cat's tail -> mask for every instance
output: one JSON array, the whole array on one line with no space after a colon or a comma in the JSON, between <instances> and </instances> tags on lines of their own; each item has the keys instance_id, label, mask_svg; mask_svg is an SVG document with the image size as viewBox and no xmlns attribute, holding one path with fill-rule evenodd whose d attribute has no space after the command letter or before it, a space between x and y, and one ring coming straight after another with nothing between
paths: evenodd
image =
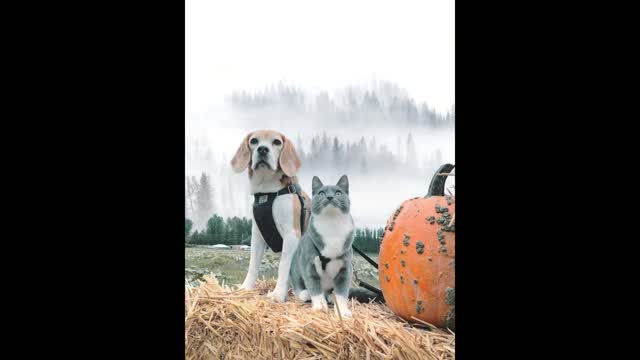
<instances>
[{"instance_id":1,"label":"cat's tail","mask_svg":"<svg viewBox=\"0 0 640 360\"><path fill-rule=\"evenodd\" d=\"M354 298L357 302L367 303L372 302L384 303L384 298L381 292L377 291L371 291L373 290L378 290L374 288L372 289L368 289L364 287L353 287L349 289L349 293L348 298L350 299Z\"/></svg>"}]
</instances>

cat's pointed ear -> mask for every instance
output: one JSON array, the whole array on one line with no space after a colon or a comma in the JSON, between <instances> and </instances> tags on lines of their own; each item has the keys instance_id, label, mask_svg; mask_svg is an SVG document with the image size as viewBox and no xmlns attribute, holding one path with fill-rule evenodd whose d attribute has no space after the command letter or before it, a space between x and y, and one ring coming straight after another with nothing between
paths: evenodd
<instances>
[{"instance_id":1,"label":"cat's pointed ear","mask_svg":"<svg viewBox=\"0 0 640 360\"><path fill-rule=\"evenodd\" d=\"M318 190L322 187L323 187L323 184L320 179L316 176L314 176L312 180L312 194L315 195Z\"/></svg>"},{"instance_id":2,"label":"cat's pointed ear","mask_svg":"<svg viewBox=\"0 0 640 360\"><path fill-rule=\"evenodd\" d=\"M348 179L346 175L343 175L339 180L337 184L336 185L341 188L348 194L349 192L349 184Z\"/></svg>"}]
</instances>

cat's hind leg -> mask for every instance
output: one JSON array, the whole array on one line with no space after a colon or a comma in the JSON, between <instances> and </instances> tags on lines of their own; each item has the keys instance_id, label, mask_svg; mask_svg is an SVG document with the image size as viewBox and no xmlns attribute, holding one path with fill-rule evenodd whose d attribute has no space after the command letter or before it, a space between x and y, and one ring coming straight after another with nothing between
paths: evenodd
<instances>
[{"instance_id":1,"label":"cat's hind leg","mask_svg":"<svg viewBox=\"0 0 640 360\"><path fill-rule=\"evenodd\" d=\"M300 300L304 302L310 301L311 297L310 298L309 292L306 288L304 282L301 272L300 264L297 257L299 252L297 250L291 265L289 280L292 288L296 297Z\"/></svg>"},{"instance_id":2,"label":"cat's hind leg","mask_svg":"<svg viewBox=\"0 0 640 360\"><path fill-rule=\"evenodd\" d=\"M304 302L310 301L311 299L309 292L305 287L302 277L292 271L290 275L290 280L295 296L300 300Z\"/></svg>"}]
</instances>

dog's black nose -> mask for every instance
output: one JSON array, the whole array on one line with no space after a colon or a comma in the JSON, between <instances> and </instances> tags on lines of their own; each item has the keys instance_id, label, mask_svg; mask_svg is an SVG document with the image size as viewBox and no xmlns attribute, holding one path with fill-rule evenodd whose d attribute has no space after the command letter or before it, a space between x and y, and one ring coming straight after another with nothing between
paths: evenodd
<instances>
[{"instance_id":1,"label":"dog's black nose","mask_svg":"<svg viewBox=\"0 0 640 360\"><path fill-rule=\"evenodd\" d=\"M266 155L269 151L269 149L265 146L259 146L257 150L260 155Z\"/></svg>"}]
</instances>

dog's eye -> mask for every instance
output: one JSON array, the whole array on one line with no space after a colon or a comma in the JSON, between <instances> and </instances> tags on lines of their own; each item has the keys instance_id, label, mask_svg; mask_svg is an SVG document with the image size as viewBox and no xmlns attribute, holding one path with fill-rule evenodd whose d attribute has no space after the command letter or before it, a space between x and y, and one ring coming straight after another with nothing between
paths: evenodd
<instances>
[{"instance_id":1,"label":"dog's eye","mask_svg":"<svg viewBox=\"0 0 640 360\"><path fill-rule=\"evenodd\" d=\"M278 146L282 144L282 143L279 139L275 139L273 142L274 145Z\"/></svg>"},{"instance_id":2,"label":"dog's eye","mask_svg":"<svg viewBox=\"0 0 640 360\"><path fill-rule=\"evenodd\" d=\"M254 145L258 143L258 142L257 138L254 138L250 140L250 144Z\"/></svg>"},{"instance_id":3,"label":"dog's eye","mask_svg":"<svg viewBox=\"0 0 640 360\"><path fill-rule=\"evenodd\" d=\"M324 191L320 191L318 194L318 195L323 196L325 195L325 192Z\"/></svg>"}]
</instances>

